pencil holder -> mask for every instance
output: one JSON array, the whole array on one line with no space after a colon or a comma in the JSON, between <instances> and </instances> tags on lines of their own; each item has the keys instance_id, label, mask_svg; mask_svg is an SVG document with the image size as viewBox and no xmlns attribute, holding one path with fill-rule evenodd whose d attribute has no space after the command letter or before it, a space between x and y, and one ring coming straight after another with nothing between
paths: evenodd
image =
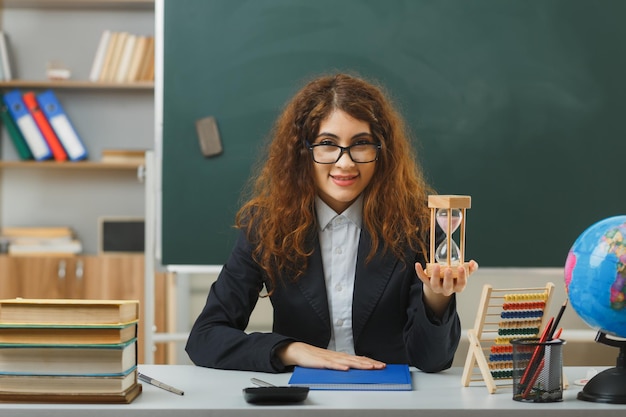
<instances>
[{"instance_id":1,"label":"pencil holder","mask_svg":"<svg viewBox=\"0 0 626 417\"><path fill-rule=\"evenodd\" d=\"M537 339L516 339L511 341L513 348L512 354L513 364L513 399L517 401L542 403L562 401L563 395L563 364L562 355L564 340L558 339L542 342Z\"/></svg>"}]
</instances>

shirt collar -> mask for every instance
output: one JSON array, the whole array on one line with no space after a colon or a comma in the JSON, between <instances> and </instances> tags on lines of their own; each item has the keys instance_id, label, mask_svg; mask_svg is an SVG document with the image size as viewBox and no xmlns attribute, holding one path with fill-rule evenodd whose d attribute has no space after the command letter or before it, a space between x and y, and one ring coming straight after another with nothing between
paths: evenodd
<instances>
[{"instance_id":1,"label":"shirt collar","mask_svg":"<svg viewBox=\"0 0 626 417\"><path fill-rule=\"evenodd\" d=\"M363 200L363 195L361 194L342 214L338 214L331 208L317 195L315 199L315 205L320 231L324 230L335 218L342 216L346 218L360 229L362 224Z\"/></svg>"}]
</instances>

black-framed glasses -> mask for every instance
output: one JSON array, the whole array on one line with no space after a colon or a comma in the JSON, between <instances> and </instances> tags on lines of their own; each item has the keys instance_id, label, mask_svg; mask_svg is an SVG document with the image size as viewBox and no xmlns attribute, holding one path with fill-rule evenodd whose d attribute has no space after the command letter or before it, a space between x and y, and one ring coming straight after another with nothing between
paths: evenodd
<instances>
[{"instance_id":1,"label":"black-framed glasses","mask_svg":"<svg viewBox=\"0 0 626 417\"><path fill-rule=\"evenodd\" d=\"M377 161L382 144L369 142L362 142L356 143L347 147L343 147L335 144L325 143L311 144L306 140L306 145L312 155L314 162L322 164L333 164L339 161L339 160L346 151L354 163L368 163Z\"/></svg>"}]
</instances>

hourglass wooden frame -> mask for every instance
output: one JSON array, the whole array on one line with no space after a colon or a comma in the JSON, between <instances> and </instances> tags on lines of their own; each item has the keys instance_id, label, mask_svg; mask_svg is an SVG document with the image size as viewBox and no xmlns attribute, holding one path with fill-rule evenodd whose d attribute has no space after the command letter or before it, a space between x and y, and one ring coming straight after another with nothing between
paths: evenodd
<instances>
[{"instance_id":1,"label":"hourglass wooden frame","mask_svg":"<svg viewBox=\"0 0 626 417\"><path fill-rule=\"evenodd\" d=\"M467 275L469 266L465 261L466 212L471 206L471 196L455 195L430 195L428 198L428 206L431 210L430 219L430 253L429 260L431 261L426 264L426 274L432 277L432 269L435 265L444 266L450 266L451 262L450 255L452 251L448 249L446 262L437 262L435 258L436 230L436 216L437 210L442 209L448 210L448 225L447 230L450 231L452 218L451 213L452 209L457 209L461 210L462 216L461 222L458 229L454 230L460 230L459 245L459 265L465 269ZM446 234L446 240L447 248L451 248L453 231ZM453 278L458 276L457 268L452 268ZM443 277L444 268L440 268L440 277Z\"/></svg>"}]
</instances>

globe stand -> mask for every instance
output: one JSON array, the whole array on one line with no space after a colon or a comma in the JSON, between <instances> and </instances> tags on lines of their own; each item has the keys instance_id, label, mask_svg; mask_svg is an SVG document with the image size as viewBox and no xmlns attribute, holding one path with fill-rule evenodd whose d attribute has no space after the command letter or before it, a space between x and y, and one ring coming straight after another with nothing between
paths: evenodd
<instances>
[{"instance_id":1,"label":"globe stand","mask_svg":"<svg viewBox=\"0 0 626 417\"><path fill-rule=\"evenodd\" d=\"M616 367L605 370L599 373L588 381L583 388L578 394L577 398L584 401L605 403L626 404L626 339L623 340L609 339L604 332L599 331L596 336L596 341L610 346L619 347L620 351L617 360Z\"/></svg>"}]
</instances>

